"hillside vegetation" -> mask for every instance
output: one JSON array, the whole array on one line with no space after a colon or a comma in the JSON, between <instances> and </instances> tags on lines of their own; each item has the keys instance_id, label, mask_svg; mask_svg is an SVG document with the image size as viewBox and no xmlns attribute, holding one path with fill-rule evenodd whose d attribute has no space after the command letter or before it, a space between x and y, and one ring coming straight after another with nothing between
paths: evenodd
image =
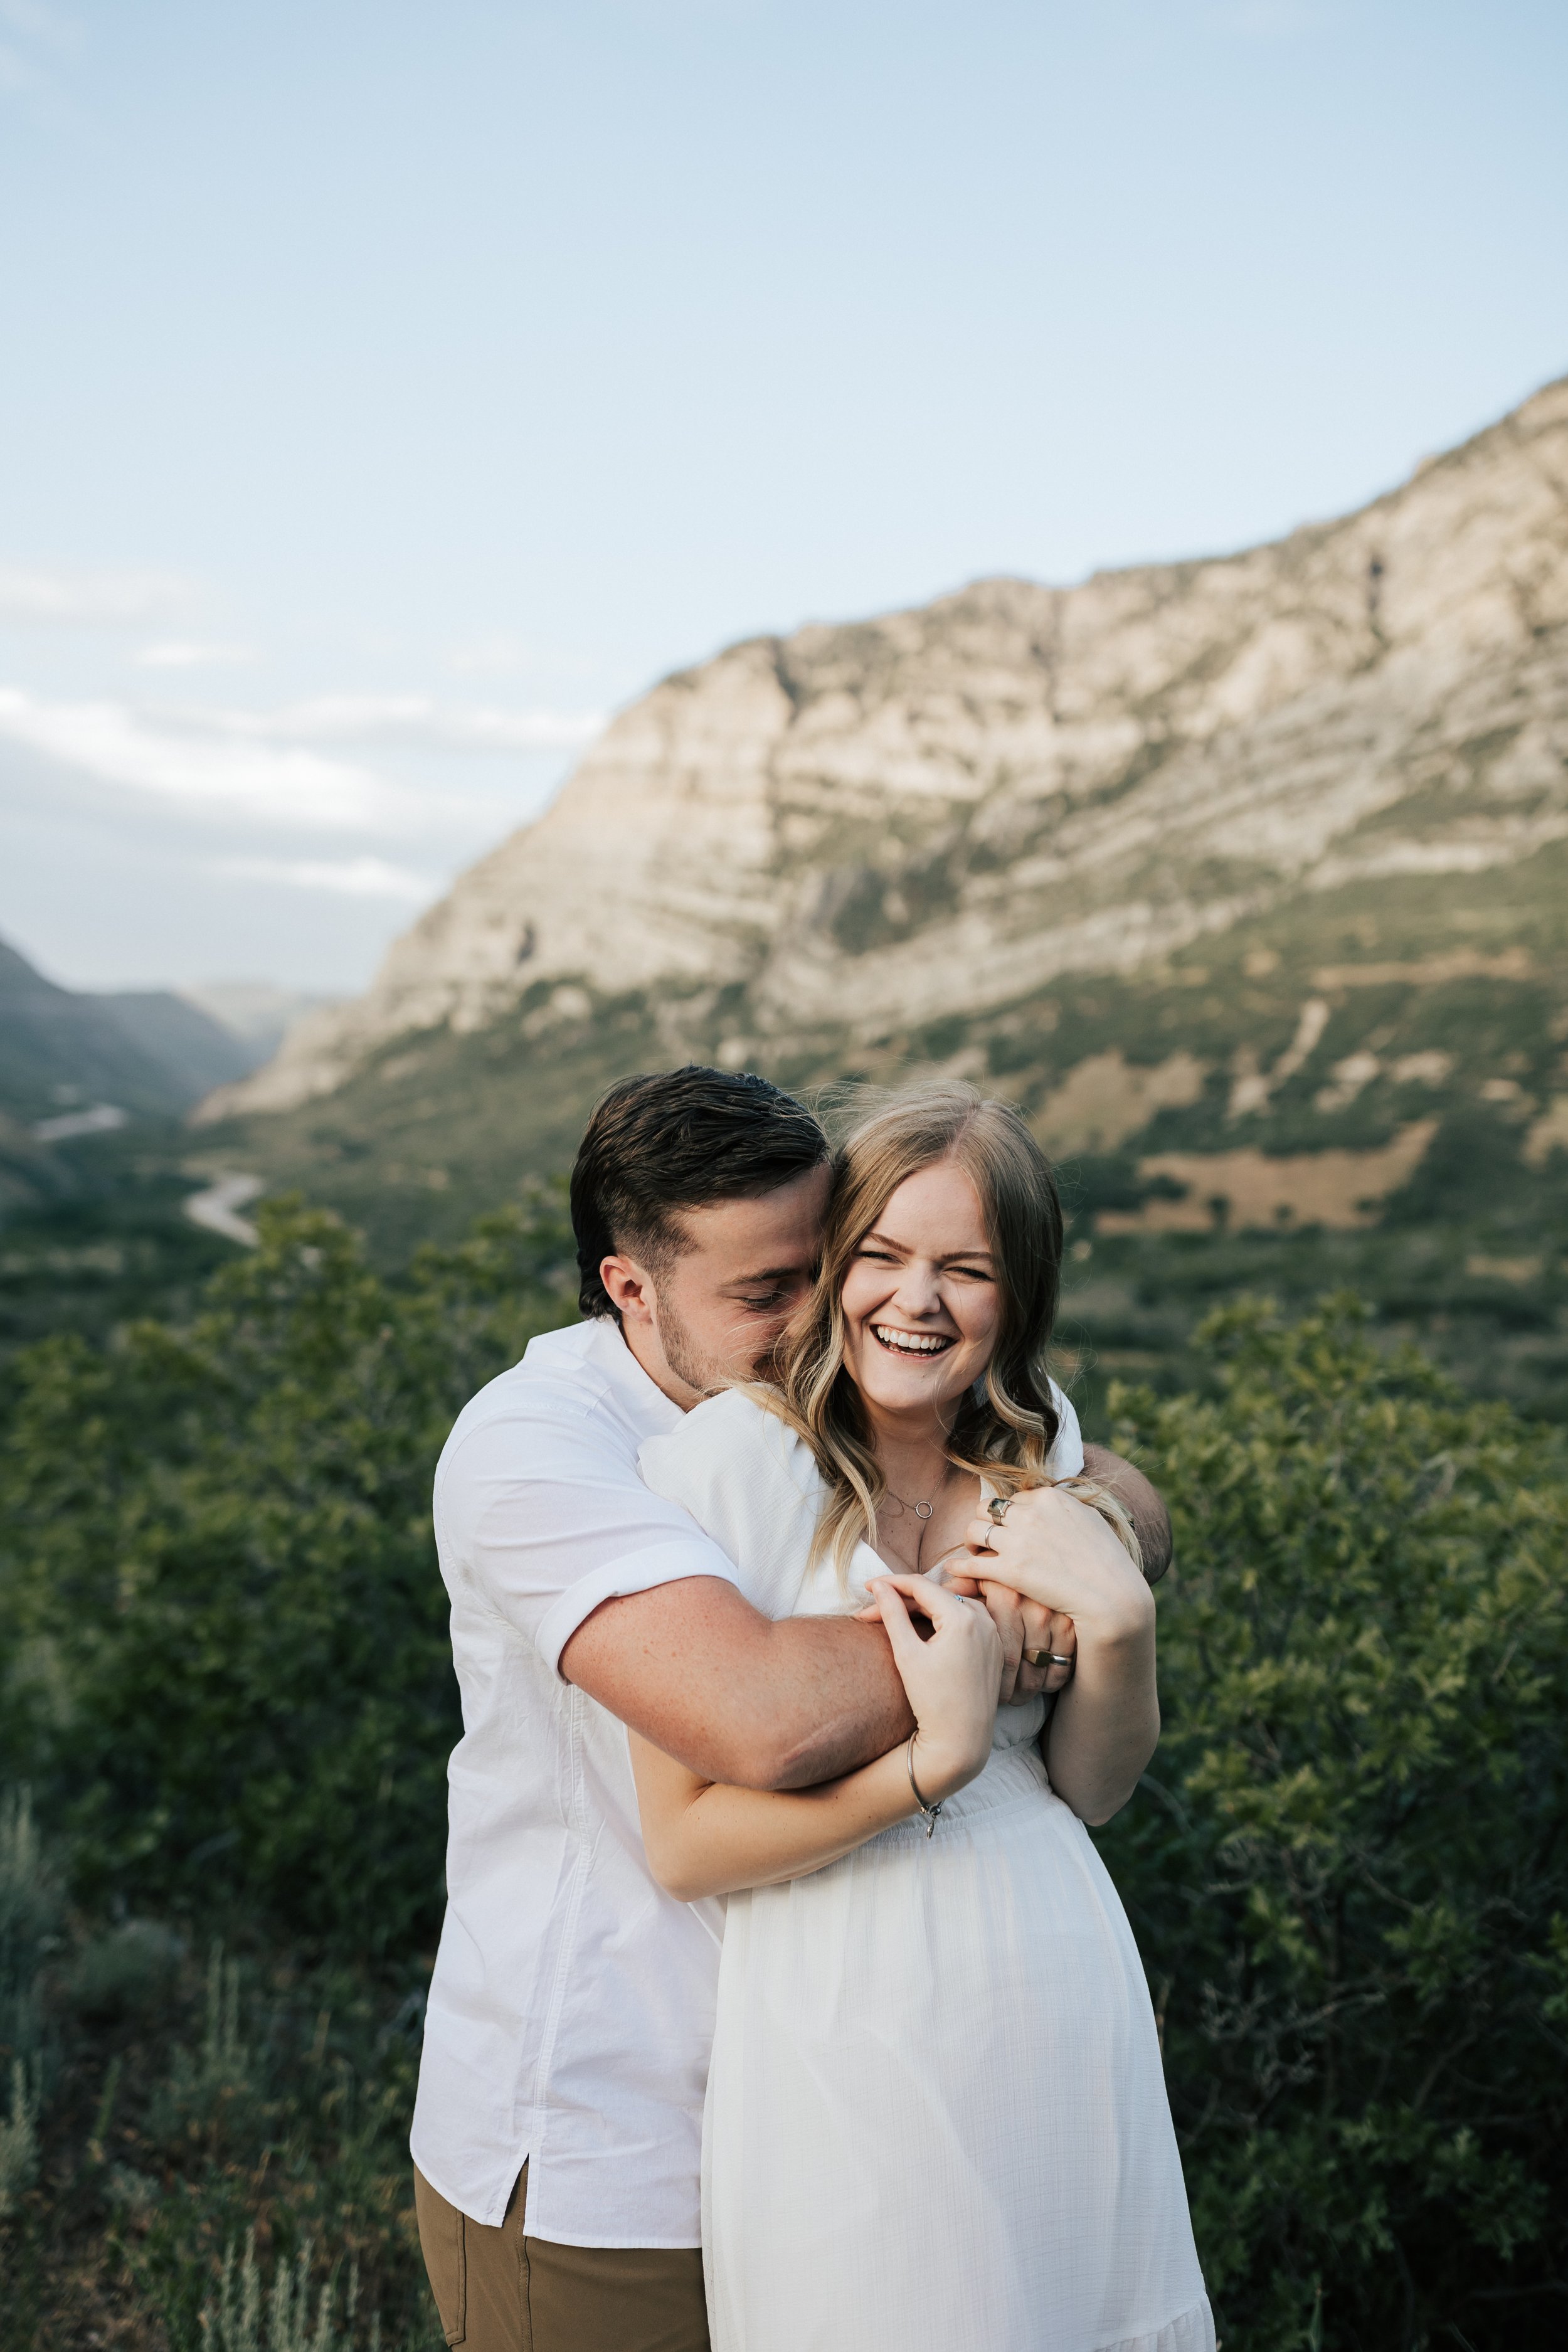
<instances>
[{"instance_id":1,"label":"hillside vegetation","mask_svg":"<svg viewBox=\"0 0 1568 2352\"><path fill-rule=\"evenodd\" d=\"M1346 887L1232 929L1151 972L1072 977L1019 1003L897 1030L868 1043L825 1027L758 1050L752 1060L784 1083L826 1098L846 1076L891 1081L921 1066L957 1070L1019 1102L1058 1163L1072 1218L1063 1363L1092 1402L1109 1375L1131 1372L1180 1387L1198 1377L1188 1339L1209 1303L1240 1285L1304 1303L1329 1284L1349 1281L1378 1307L1389 1334L1418 1337L1468 1384L1559 1419L1568 1412L1568 853L1556 844L1504 871ZM421 1237L458 1234L485 1203L566 1166L595 1095L623 1070L723 1055L731 1007L694 995L597 997L539 985L517 1016L460 1037L445 1029L384 1046L334 1093L223 1135L228 1164L261 1165L363 1226L382 1264L395 1265Z\"/></svg>"}]
</instances>

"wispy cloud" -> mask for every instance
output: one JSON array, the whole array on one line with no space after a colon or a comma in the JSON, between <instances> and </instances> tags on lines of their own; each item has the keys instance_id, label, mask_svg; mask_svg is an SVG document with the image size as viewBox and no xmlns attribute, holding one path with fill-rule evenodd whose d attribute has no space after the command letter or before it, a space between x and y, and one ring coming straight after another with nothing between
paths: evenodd
<instances>
[{"instance_id":1,"label":"wispy cloud","mask_svg":"<svg viewBox=\"0 0 1568 2352\"><path fill-rule=\"evenodd\" d=\"M603 723L598 715L445 707L422 697L327 696L268 712L175 705L145 706L110 699L56 701L14 687L0 687L0 743L9 741L81 778L177 805L195 819L286 832L378 834L385 840L481 838L518 810L519 778L502 775L509 797L503 810L492 788L464 790L447 776L388 775L349 751L356 745L510 756L573 750L590 740Z\"/></svg>"},{"instance_id":2,"label":"wispy cloud","mask_svg":"<svg viewBox=\"0 0 1568 2352\"><path fill-rule=\"evenodd\" d=\"M50 703L14 688L0 688L0 740L9 740L69 770L107 783L183 803L195 811L311 830L371 830L395 822L405 796L372 772L300 745L271 743L193 733L112 702Z\"/></svg>"},{"instance_id":3,"label":"wispy cloud","mask_svg":"<svg viewBox=\"0 0 1568 2352\"><path fill-rule=\"evenodd\" d=\"M354 898L387 899L423 905L434 898L442 886L439 880L368 856L343 861L279 860L258 858L231 858L214 861L211 870L227 878L257 881L305 890L324 891Z\"/></svg>"},{"instance_id":4,"label":"wispy cloud","mask_svg":"<svg viewBox=\"0 0 1568 2352\"><path fill-rule=\"evenodd\" d=\"M186 640L161 640L140 648L134 656L137 666L153 670L188 671L216 667L227 667L250 662L256 657L251 649L242 646Z\"/></svg>"},{"instance_id":5,"label":"wispy cloud","mask_svg":"<svg viewBox=\"0 0 1568 2352\"><path fill-rule=\"evenodd\" d=\"M167 575L137 572L89 571L0 566L0 621L33 625L92 627L142 623L189 600L188 585Z\"/></svg>"},{"instance_id":6,"label":"wispy cloud","mask_svg":"<svg viewBox=\"0 0 1568 2352\"><path fill-rule=\"evenodd\" d=\"M79 47L79 36L76 24L45 0L0 0L0 91L37 91L49 79L47 67Z\"/></svg>"},{"instance_id":7,"label":"wispy cloud","mask_svg":"<svg viewBox=\"0 0 1568 2352\"><path fill-rule=\"evenodd\" d=\"M447 667L456 674L480 676L515 676L535 666L536 656L531 646L506 632L496 632L452 650L447 657Z\"/></svg>"},{"instance_id":8,"label":"wispy cloud","mask_svg":"<svg viewBox=\"0 0 1568 2352\"><path fill-rule=\"evenodd\" d=\"M588 680L601 674L599 666L585 657L530 642L506 631L495 631L448 650L445 657L445 667L454 675L481 677L518 677L528 673Z\"/></svg>"},{"instance_id":9,"label":"wispy cloud","mask_svg":"<svg viewBox=\"0 0 1568 2352\"><path fill-rule=\"evenodd\" d=\"M405 741L437 749L512 753L576 749L593 740L605 725L604 714L445 705L421 695L341 695L318 696L271 712L235 710L193 714L193 722L237 737L261 740L363 743Z\"/></svg>"},{"instance_id":10,"label":"wispy cloud","mask_svg":"<svg viewBox=\"0 0 1568 2352\"><path fill-rule=\"evenodd\" d=\"M40 40L46 45L60 50L75 47L78 37L77 27L58 8L47 5L45 0L0 0L0 24L23 37Z\"/></svg>"}]
</instances>

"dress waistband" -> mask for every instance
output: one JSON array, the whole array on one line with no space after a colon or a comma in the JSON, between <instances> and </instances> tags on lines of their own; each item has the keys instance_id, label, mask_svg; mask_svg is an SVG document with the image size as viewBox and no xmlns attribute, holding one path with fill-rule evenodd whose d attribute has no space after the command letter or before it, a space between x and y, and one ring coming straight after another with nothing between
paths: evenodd
<instances>
[{"instance_id":1,"label":"dress waistband","mask_svg":"<svg viewBox=\"0 0 1568 2352\"><path fill-rule=\"evenodd\" d=\"M986 1766L975 1780L944 1801L933 1833L940 1841L944 1826L962 1821L972 1825L1019 1804L1052 1796L1047 1774L1037 1747L1032 1743L994 1751ZM925 1822L919 1817L889 1826L858 1850L863 1852L914 1840L924 1843L927 1832Z\"/></svg>"}]
</instances>

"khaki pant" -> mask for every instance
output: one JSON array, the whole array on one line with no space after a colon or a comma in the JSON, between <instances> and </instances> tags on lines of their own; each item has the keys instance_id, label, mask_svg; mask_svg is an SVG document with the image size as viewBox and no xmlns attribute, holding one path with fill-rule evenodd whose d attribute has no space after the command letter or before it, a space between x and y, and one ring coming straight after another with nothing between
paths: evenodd
<instances>
[{"instance_id":1,"label":"khaki pant","mask_svg":"<svg viewBox=\"0 0 1568 2352\"><path fill-rule=\"evenodd\" d=\"M416 2200L421 2247L447 2343L468 2352L710 2352L700 2250L574 2247L525 2234L526 2163L500 2227L478 2223L447 2202L415 2168Z\"/></svg>"}]
</instances>

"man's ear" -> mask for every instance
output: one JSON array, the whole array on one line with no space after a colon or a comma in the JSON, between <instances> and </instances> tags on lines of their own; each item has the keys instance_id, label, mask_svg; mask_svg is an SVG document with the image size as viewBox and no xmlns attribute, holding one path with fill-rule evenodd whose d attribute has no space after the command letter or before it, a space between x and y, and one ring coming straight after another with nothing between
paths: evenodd
<instances>
[{"instance_id":1,"label":"man's ear","mask_svg":"<svg viewBox=\"0 0 1568 2352\"><path fill-rule=\"evenodd\" d=\"M655 1323L653 1278L647 1269L627 1256L613 1254L601 1261L598 1272L605 1292L624 1320L653 1327Z\"/></svg>"}]
</instances>

